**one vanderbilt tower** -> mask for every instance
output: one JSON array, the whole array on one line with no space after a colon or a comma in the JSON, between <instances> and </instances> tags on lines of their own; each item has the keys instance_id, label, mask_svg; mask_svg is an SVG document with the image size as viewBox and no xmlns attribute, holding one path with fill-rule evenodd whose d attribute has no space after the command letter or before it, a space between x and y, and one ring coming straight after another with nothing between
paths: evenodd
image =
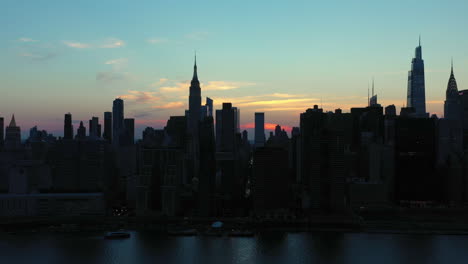
<instances>
[{"instance_id":1,"label":"one vanderbilt tower","mask_svg":"<svg viewBox=\"0 0 468 264\"><path fill-rule=\"evenodd\" d=\"M408 75L407 105L407 107L412 107L415 111L415 117L426 117L429 115L426 113L425 92L425 81L424 66L424 62L422 58L422 53L421 42L419 38L419 46L415 50L415 58L412 59L412 65Z\"/></svg>"}]
</instances>

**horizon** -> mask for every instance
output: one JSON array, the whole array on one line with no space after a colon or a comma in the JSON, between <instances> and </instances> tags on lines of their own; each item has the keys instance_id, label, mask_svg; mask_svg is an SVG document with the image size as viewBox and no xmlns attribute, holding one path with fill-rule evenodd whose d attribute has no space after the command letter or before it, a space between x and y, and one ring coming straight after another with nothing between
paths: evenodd
<instances>
[{"instance_id":1,"label":"horizon","mask_svg":"<svg viewBox=\"0 0 468 264\"><path fill-rule=\"evenodd\" d=\"M120 97L125 100L125 117L135 118L137 139L141 137L141 132L147 125L161 130L170 116L181 116L188 107L189 81L192 75L193 54L196 49L203 102L207 96L214 100L214 109L220 109L223 102L230 102L241 109L241 128L248 131L251 139L254 112L265 112L265 129L270 130L278 123L289 133L292 126L299 126L299 114L316 104L328 112L339 108L348 113L352 107L366 107L367 93L371 80L375 79L375 89L382 107L392 104L399 110L406 102L407 78L420 34L422 38L423 59L426 65L426 101L428 112L442 118L445 91L450 74L450 63L453 56L455 74L460 90L465 90L468 55L462 47L468 46L468 38L462 35L465 16L453 14L467 9L468 3L453 0L451 4L434 2L421 7L418 3L398 2L381 4L371 3L357 6L346 2L338 6L327 3L314 6L308 3L294 5L272 3L267 7L257 3L249 3L247 9L241 9L242 5L219 3L213 5L201 1L195 6L174 5L149 2L145 11L129 3L119 2L112 6L100 1L94 8L92 1L84 1L71 6L59 2L54 5L42 6L38 3L29 3L26 7L17 2L9 2L0 21L9 27L0 39L0 43L5 59L0 62L2 85L9 93L0 100L0 116L4 117L6 126L13 113L24 137L34 125L57 136L63 135L63 115L69 112L73 115L74 126L95 116L103 122L103 112L111 111L113 99ZM290 20L275 24L277 17L289 16ZM88 11L87 16L79 16L77 10ZM175 10L179 11L176 18L171 16ZM396 10L400 16L392 20ZM200 15L206 13L213 16L207 17Z\"/></svg>"}]
</instances>

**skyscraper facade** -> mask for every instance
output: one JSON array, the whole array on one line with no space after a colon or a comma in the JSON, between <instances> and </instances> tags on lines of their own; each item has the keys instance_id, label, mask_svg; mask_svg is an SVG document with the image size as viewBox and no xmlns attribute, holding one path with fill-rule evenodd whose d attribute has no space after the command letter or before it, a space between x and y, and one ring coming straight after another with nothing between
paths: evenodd
<instances>
[{"instance_id":1,"label":"skyscraper facade","mask_svg":"<svg viewBox=\"0 0 468 264\"><path fill-rule=\"evenodd\" d=\"M2 117L0 117L0 148L3 147L4 143L4 118Z\"/></svg>"},{"instance_id":2,"label":"skyscraper facade","mask_svg":"<svg viewBox=\"0 0 468 264\"><path fill-rule=\"evenodd\" d=\"M64 119L64 139L67 140L72 140L73 138L73 132L72 117L71 113L66 113Z\"/></svg>"},{"instance_id":3,"label":"skyscraper facade","mask_svg":"<svg viewBox=\"0 0 468 264\"><path fill-rule=\"evenodd\" d=\"M120 143L120 137L122 136L124 128L124 102L122 99L118 98L113 101L113 106L112 115L113 119L112 126L113 124L112 135L112 139L113 145L118 146Z\"/></svg>"},{"instance_id":4,"label":"skyscraper facade","mask_svg":"<svg viewBox=\"0 0 468 264\"><path fill-rule=\"evenodd\" d=\"M83 123L81 120L78 130L77 128L77 133L76 138L82 140L86 138L86 129L83 124Z\"/></svg>"},{"instance_id":5,"label":"skyscraper facade","mask_svg":"<svg viewBox=\"0 0 468 264\"><path fill-rule=\"evenodd\" d=\"M415 58L412 59L412 65L408 75L407 103L407 107L412 107L415 111L415 117L426 117L429 115L426 113L425 92L425 83L424 62L422 58L422 48L419 41L419 46L415 50Z\"/></svg>"},{"instance_id":6,"label":"skyscraper facade","mask_svg":"<svg viewBox=\"0 0 468 264\"><path fill-rule=\"evenodd\" d=\"M206 100L207 116L208 116L212 117L213 115L213 100L211 98L207 97Z\"/></svg>"},{"instance_id":7,"label":"skyscraper facade","mask_svg":"<svg viewBox=\"0 0 468 264\"><path fill-rule=\"evenodd\" d=\"M99 127L98 129L99 124L99 120L98 117L92 117L91 121L90 119L89 122L89 136L92 137L98 137L98 133Z\"/></svg>"},{"instance_id":8,"label":"skyscraper facade","mask_svg":"<svg viewBox=\"0 0 468 264\"><path fill-rule=\"evenodd\" d=\"M105 112L104 115L104 131L103 138L109 141L110 143L112 140L112 112Z\"/></svg>"},{"instance_id":9,"label":"skyscraper facade","mask_svg":"<svg viewBox=\"0 0 468 264\"><path fill-rule=\"evenodd\" d=\"M20 127L17 126L16 123L14 115L13 115L11 120L9 126L6 127L5 144L5 149L14 150L12 149L17 149L21 147L21 132Z\"/></svg>"},{"instance_id":10,"label":"skyscraper facade","mask_svg":"<svg viewBox=\"0 0 468 264\"><path fill-rule=\"evenodd\" d=\"M255 147L263 147L265 143L265 133L264 122L265 120L264 113L260 113L259 112L255 113Z\"/></svg>"},{"instance_id":11,"label":"skyscraper facade","mask_svg":"<svg viewBox=\"0 0 468 264\"><path fill-rule=\"evenodd\" d=\"M135 119L131 118L127 118L125 119L124 120L124 125L125 131L124 135L125 141L124 143L127 145L131 145L134 144L135 136Z\"/></svg>"},{"instance_id":12,"label":"skyscraper facade","mask_svg":"<svg viewBox=\"0 0 468 264\"><path fill-rule=\"evenodd\" d=\"M201 118L201 94L200 81L199 83L197 72L196 58L195 56L195 60L193 77L191 82L189 98L189 129L196 131L198 128L198 122Z\"/></svg>"},{"instance_id":13,"label":"skyscraper facade","mask_svg":"<svg viewBox=\"0 0 468 264\"><path fill-rule=\"evenodd\" d=\"M450 120L461 121L462 116L461 107L461 102L456 80L454 74L453 69L453 65L452 63L451 71L451 75L450 75L446 91L446 99L444 103L444 118Z\"/></svg>"}]
</instances>

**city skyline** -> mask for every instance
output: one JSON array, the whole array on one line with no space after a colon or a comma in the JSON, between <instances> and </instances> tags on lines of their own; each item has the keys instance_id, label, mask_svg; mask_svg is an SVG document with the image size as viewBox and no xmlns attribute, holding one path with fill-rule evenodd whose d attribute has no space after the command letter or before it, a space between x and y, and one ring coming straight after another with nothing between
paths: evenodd
<instances>
[{"instance_id":1,"label":"city skyline","mask_svg":"<svg viewBox=\"0 0 468 264\"><path fill-rule=\"evenodd\" d=\"M450 59L454 59L459 90L464 90L468 81L465 74L468 60L462 47L468 42L462 34L464 16L454 15L468 5L458 0L448 5L443 3L421 6L415 3L405 4L407 10L399 12L400 20L385 24L385 19L392 15L379 13L385 9L394 10L402 3L359 5L360 10L344 4L335 8L332 4L285 6L274 4L266 8L270 13L260 12L261 5L252 3L247 11L238 10L246 19L238 21L236 12L231 12L225 17L217 17L220 11L240 8L226 4L208 6L202 2L196 7L179 7L180 15L167 29L164 11L173 10L175 6L158 4L153 9L160 17L144 12L133 24L142 29L132 33L128 24L138 10L122 3L111 7L105 17L118 19L116 25L103 21L98 11L91 12L88 17L74 17L76 21L65 20L65 15L70 15L70 8L60 5L48 6L49 17L44 17L44 8L34 3L23 8L20 4L8 4L2 22L11 26L0 39L5 60L0 61L2 84L9 93L0 100L0 113L7 121L14 112L25 137L28 129L36 125L58 136L63 134L63 113L72 112L74 127L96 115L103 120L103 113L111 109L111 100L120 96L126 103L128 116L135 118L137 138L146 125L161 129L170 115L182 115L189 105L185 97L188 91L193 53L197 49L202 96L214 99L214 109L221 109L222 102L229 102L242 109L241 128L248 129L252 139L255 112L265 112L265 128L272 131L277 123L287 128L299 125L298 114L318 103L328 112L340 107L346 113L352 107L366 106L367 88L374 77L376 93L382 105L396 104L397 110L406 103L407 76L418 38L421 33L426 67L426 100L428 112L443 116L444 93L450 73ZM269 23L282 12L288 14L297 13L297 17L279 27ZM262 19L257 30L248 28L249 22L255 12ZM79 2L74 8L85 10L91 8L90 2ZM331 15L327 23L313 24L324 16L320 11ZM210 18L198 18L199 12L210 12L215 16ZM75 27L80 34L73 35L66 30L66 25ZM41 26L52 29L38 35ZM318 18L311 17L304 10L311 10ZM94 24L95 30L80 30ZM356 22L351 26L346 26L347 19ZM343 28L348 28L350 33L343 33ZM30 21L38 21L37 25L31 25ZM102 10L103 6L97 6L95 10ZM64 20L63 26L55 22ZM375 24L368 23L373 17Z\"/></svg>"}]
</instances>

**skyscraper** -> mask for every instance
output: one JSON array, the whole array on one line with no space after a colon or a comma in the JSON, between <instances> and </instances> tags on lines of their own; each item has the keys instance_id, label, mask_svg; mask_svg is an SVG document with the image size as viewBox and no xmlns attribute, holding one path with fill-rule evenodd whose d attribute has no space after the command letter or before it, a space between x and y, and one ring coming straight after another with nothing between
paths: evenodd
<instances>
[{"instance_id":1,"label":"skyscraper","mask_svg":"<svg viewBox=\"0 0 468 264\"><path fill-rule=\"evenodd\" d=\"M213 115L213 100L211 98L207 97L206 99L207 115L208 116L212 117Z\"/></svg>"},{"instance_id":2,"label":"skyscraper","mask_svg":"<svg viewBox=\"0 0 468 264\"><path fill-rule=\"evenodd\" d=\"M86 138L86 128L84 126L82 121L81 120L79 128L77 129L77 133L76 137L77 139L81 139L82 140Z\"/></svg>"},{"instance_id":3,"label":"skyscraper","mask_svg":"<svg viewBox=\"0 0 468 264\"><path fill-rule=\"evenodd\" d=\"M451 120L461 121L462 115L461 102L456 80L454 76L453 68L453 64L452 62L451 73L448 83L446 91L446 99L444 103L444 118Z\"/></svg>"},{"instance_id":4,"label":"skyscraper","mask_svg":"<svg viewBox=\"0 0 468 264\"><path fill-rule=\"evenodd\" d=\"M222 110L216 110L216 147L218 152L230 152L234 151L235 146L236 142L236 138L237 128L236 130L237 122L237 108L233 107L231 103L222 103Z\"/></svg>"},{"instance_id":5,"label":"skyscraper","mask_svg":"<svg viewBox=\"0 0 468 264\"><path fill-rule=\"evenodd\" d=\"M20 128L16 124L14 115L13 115L11 120L9 126L6 127L5 144L5 149L14 150L12 149L17 149L21 147L21 132Z\"/></svg>"},{"instance_id":6,"label":"skyscraper","mask_svg":"<svg viewBox=\"0 0 468 264\"><path fill-rule=\"evenodd\" d=\"M194 130L192 131L197 131L198 127L198 121L200 120L201 116L201 92L200 83L198 79L197 73L196 56L195 57L194 70L193 77L191 83L189 97L189 129Z\"/></svg>"},{"instance_id":7,"label":"skyscraper","mask_svg":"<svg viewBox=\"0 0 468 264\"><path fill-rule=\"evenodd\" d=\"M112 112L104 112L104 131L103 138L109 141L110 143L112 140Z\"/></svg>"},{"instance_id":8,"label":"skyscraper","mask_svg":"<svg viewBox=\"0 0 468 264\"><path fill-rule=\"evenodd\" d=\"M67 140L72 140L73 138L73 132L72 117L71 113L66 113L64 119L64 139Z\"/></svg>"},{"instance_id":9,"label":"skyscraper","mask_svg":"<svg viewBox=\"0 0 468 264\"><path fill-rule=\"evenodd\" d=\"M122 99L118 98L113 101L113 109L112 113L113 121L112 123L113 127L112 139L113 145L118 146L120 143L120 138L122 135L124 131L124 102Z\"/></svg>"},{"instance_id":10,"label":"skyscraper","mask_svg":"<svg viewBox=\"0 0 468 264\"><path fill-rule=\"evenodd\" d=\"M259 112L255 113L255 147L263 147L265 143L265 135L264 122L265 118L264 117L264 113L257 113Z\"/></svg>"},{"instance_id":11,"label":"skyscraper","mask_svg":"<svg viewBox=\"0 0 468 264\"><path fill-rule=\"evenodd\" d=\"M3 147L4 143L4 118L2 117L0 117L0 148Z\"/></svg>"},{"instance_id":12,"label":"skyscraper","mask_svg":"<svg viewBox=\"0 0 468 264\"><path fill-rule=\"evenodd\" d=\"M124 132L125 138L125 144L128 145L133 145L135 136L133 135L135 134L134 130L135 124L134 126L135 120L136 119L131 118L128 118L124 119L124 126L125 134Z\"/></svg>"},{"instance_id":13,"label":"skyscraper","mask_svg":"<svg viewBox=\"0 0 468 264\"><path fill-rule=\"evenodd\" d=\"M426 113L425 92L425 81L424 66L424 62L422 58L422 50L421 45L419 40L419 46L415 50L415 58L412 59L412 65L408 75L407 105L407 107L412 107L415 111L415 117L428 117L428 114Z\"/></svg>"},{"instance_id":14,"label":"skyscraper","mask_svg":"<svg viewBox=\"0 0 468 264\"><path fill-rule=\"evenodd\" d=\"M99 121L98 117L92 117L91 121L90 119L89 122L89 136L92 137L98 137L98 131Z\"/></svg>"}]
</instances>

